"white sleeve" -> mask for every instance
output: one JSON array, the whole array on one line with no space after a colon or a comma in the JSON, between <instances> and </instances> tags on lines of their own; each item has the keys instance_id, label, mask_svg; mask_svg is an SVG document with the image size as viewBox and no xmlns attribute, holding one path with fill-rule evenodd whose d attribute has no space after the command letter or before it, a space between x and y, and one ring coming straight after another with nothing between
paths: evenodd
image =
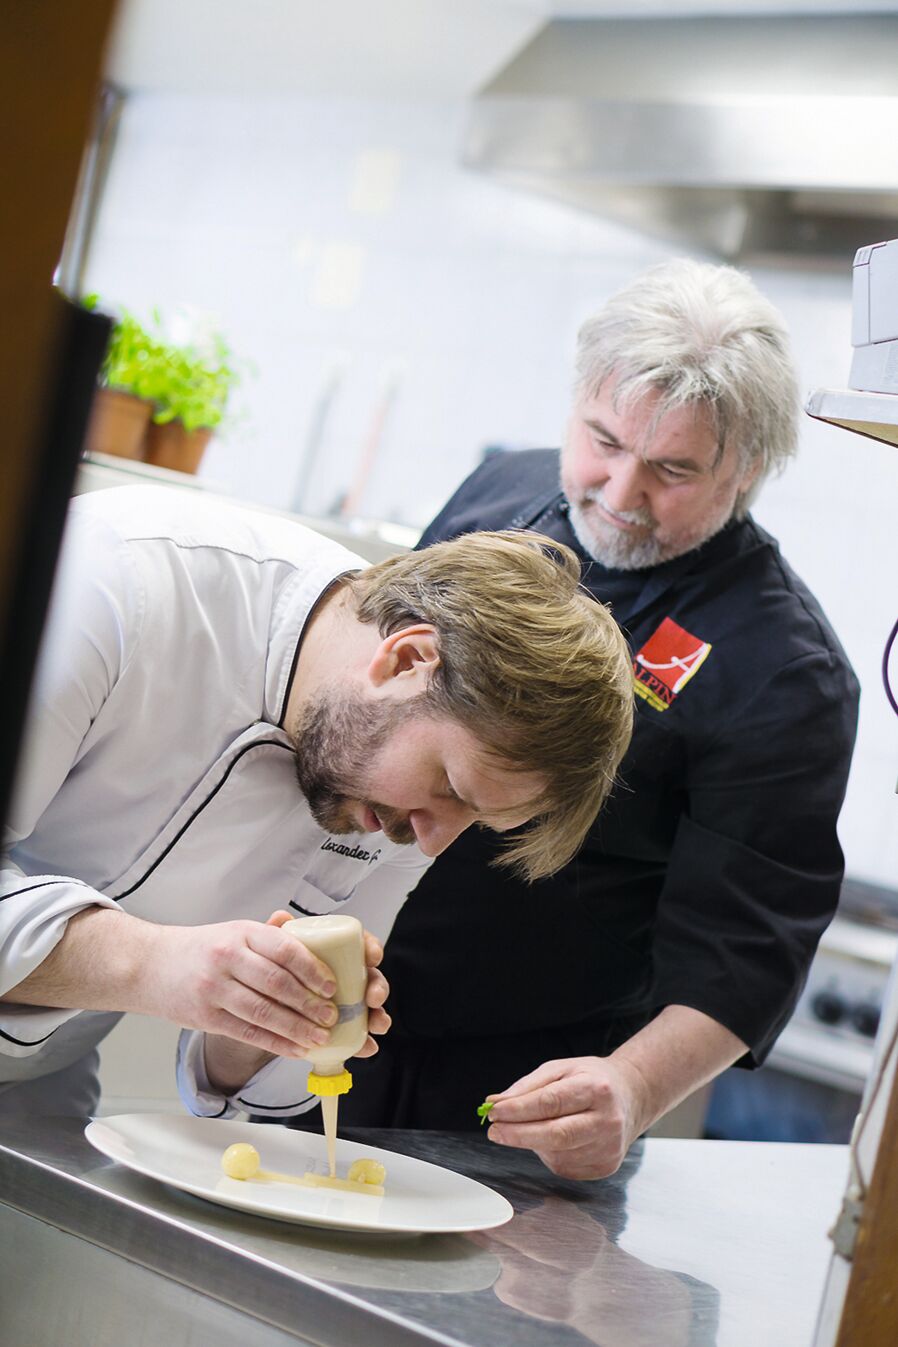
<instances>
[{"instance_id":1,"label":"white sleeve","mask_svg":"<svg viewBox=\"0 0 898 1347\"><path fill-rule=\"evenodd\" d=\"M140 616L135 606L133 573L113 532L96 521L70 520L34 679L14 795L4 839L5 856L0 867L0 994L11 990L41 964L63 936L69 917L90 906L118 906L76 877L25 872L16 861L15 847L29 839L78 760L87 734L132 651ZM0 1002L0 1054L23 1057L38 1051L43 1041L78 1011L37 1008Z\"/></svg>"},{"instance_id":2,"label":"white sleeve","mask_svg":"<svg viewBox=\"0 0 898 1347\"><path fill-rule=\"evenodd\" d=\"M269 1062L230 1097L213 1090L206 1076L203 1048L204 1035L196 1031L184 1031L180 1036L177 1059L177 1077L180 1096L189 1111L200 1116L233 1117L241 1111L274 1118L297 1116L318 1105L317 1097L309 1094L305 1084L311 1065L303 1060L276 1058ZM380 940L384 943L402 905L431 862L415 847L408 847L395 854L389 862L374 868L356 888L341 910L352 913Z\"/></svg>"},{"instance_id":3,"label":"white sleeve","mask_svg":"<svg viewBox=\"0 0 898 1347\"><path fill-rule=\"evenodd\" d=\"M232 1118L240 1112L255 1113L271 1118L290 1117L306 1112L318 1104L318 1098L308 1092L306 1084L311 1065L304 1060L276 1058L269 1062L247 1082L231 1095L225 1096L210 1085L206 1074L203 1048L205 1036L202 1032L184 1030L180 1035L177 1054L177 1083L180 1096L187 1110L198 1116Z\"/></svg>"}]
</instances>

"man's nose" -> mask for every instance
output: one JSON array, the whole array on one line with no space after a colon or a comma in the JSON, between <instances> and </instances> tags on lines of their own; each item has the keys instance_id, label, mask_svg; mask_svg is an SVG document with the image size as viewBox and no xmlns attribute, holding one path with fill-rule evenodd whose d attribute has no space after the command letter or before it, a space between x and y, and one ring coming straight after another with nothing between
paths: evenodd
<instances>
[{"instance_id":1,"label":"man's nose","mask_svg":"<svg viewBox=\"0 0 898 1347\"><path fill-rule=\"evenodd\" d=\"M473 810L458 802L441 802L442 807L435 809L412 810L409 817L420 850L430 857L436 857L449 847L475 820L476 816Z\"/></svg>"},{"instance_id":2,"label":"man's nose","mask_svg":"<svg viewBox=\"0 0 898 1347\"><path fill-rule=\"evenodd\" d=\"M645 505L644 479L645 468L640 459L634 454L621 455L618 461L611 465L604 486L604 498L607 504L614 512L625 513L639 509Z\"/></svg>"}]
</instances>

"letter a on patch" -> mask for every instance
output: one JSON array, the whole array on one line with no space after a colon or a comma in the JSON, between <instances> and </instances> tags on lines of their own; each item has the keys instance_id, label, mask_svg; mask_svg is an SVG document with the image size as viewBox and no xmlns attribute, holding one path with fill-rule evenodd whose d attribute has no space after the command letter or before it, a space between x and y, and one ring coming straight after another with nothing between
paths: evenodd
<instances>
[{"instance_id":1,"label":"letter a on patch","mask_svg":"<svg viewBox=\"0 0 898 1347\"><path fill-rule=\"evenodd\" d=\"M691 634L667 616L636 655L633 661L635 692L657 710L664 711L673 703L677 696L702 665L712 648L710 644Z\"/></svg>"}]
</instances>

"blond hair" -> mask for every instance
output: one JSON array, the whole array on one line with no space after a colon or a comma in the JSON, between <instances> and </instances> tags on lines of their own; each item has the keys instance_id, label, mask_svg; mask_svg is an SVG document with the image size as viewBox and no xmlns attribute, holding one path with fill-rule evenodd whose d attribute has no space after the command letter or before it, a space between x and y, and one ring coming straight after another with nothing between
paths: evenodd
<instances>
[{"instance_id":1,"label":"blond hair","mask_svg":"<svg viewBox=\"0 0 898 1347\"><path fill-rule=\"evenodd\" d=\"M528 826L512 835L500 861L532 880L552 874L574 856L609 791L633 730L632 664L625 641L609 611L580 586L580 565L573 551L534 532L475 532L382 562L347 578L360 622L375 624L382 636L421 621L436 627L441 660L425 696L428 713L451 717L468 729L491 756L515 770L541 773L547 782Z\"/></svg>"}]
</instances>

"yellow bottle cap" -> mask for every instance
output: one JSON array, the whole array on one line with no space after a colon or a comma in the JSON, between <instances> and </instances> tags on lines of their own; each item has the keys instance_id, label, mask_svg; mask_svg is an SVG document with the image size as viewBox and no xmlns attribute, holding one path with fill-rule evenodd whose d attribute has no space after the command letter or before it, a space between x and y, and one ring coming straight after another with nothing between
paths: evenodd
<instances>
[{"instance_id":1,"label":"yellow bottle cap","mask_svg":"<svg viewBox=\"0 0 898 1347\"><path fill-rule=\"evenodd\" d=\"M308 1092L321 1096L336 1096L348 1092L352 1085L352 1078L350 1072L345 1069L336 1075L320 1075L314 1072L310 1072L307 1083Z\"/></svg>"}]
</instances>

